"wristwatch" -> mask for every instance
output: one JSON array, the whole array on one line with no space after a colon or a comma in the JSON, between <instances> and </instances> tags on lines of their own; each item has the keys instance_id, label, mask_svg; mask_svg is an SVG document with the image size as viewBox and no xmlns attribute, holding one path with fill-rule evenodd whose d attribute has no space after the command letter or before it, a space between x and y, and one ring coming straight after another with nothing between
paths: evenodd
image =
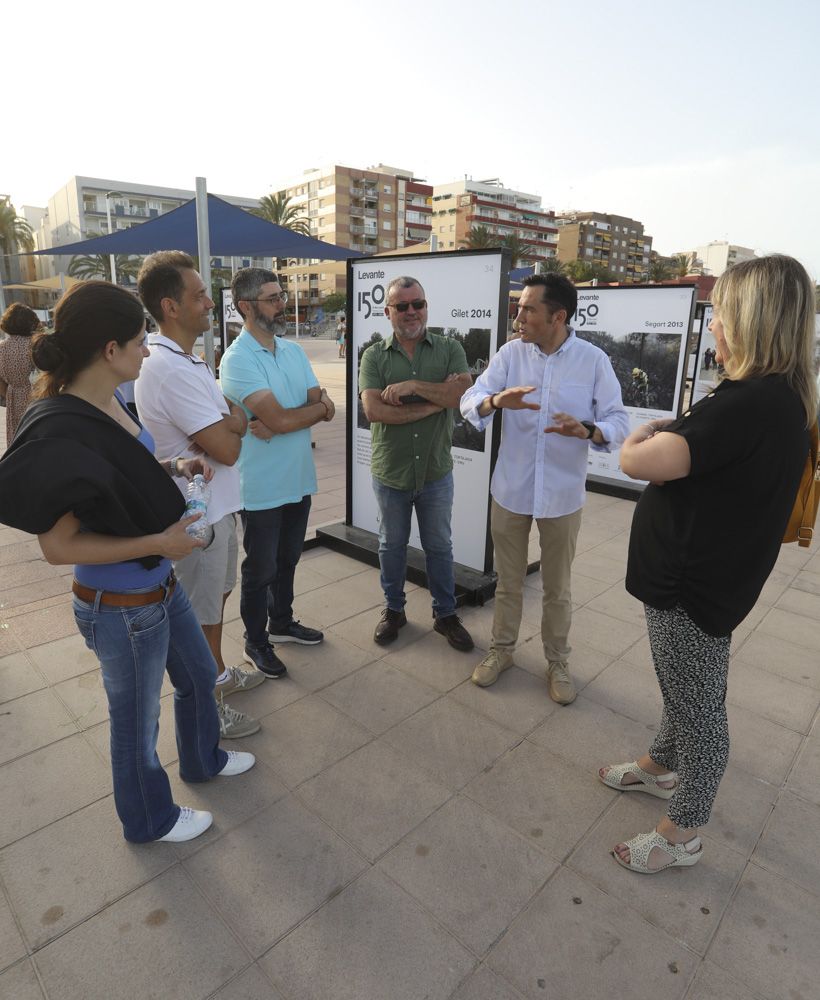
<instances>
[{"instance_id":1,"label":"wristwatch","mask_svg":"<svg viewBox=\"0 0 820 1000\"><path fill-rule=\"evenodd\" d=\"M591 439L594 435L596 430L596 426L593 422L587 421L580 421L581 425L588 431L588 438L586 439Z\"/></svg>"}]
</instances>

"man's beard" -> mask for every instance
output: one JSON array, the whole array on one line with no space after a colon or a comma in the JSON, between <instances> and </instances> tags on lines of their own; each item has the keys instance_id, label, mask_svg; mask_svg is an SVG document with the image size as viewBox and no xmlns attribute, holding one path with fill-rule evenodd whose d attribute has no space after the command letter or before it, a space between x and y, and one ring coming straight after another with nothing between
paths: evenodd
<instances>
[{"instance_id":1,"label":"man's beard","mask_svg":"<svg viewBox=\"0 0 820 1000\"><path fill-rule=\"evenodd\" d=\"M256 307L254 309L255 314L254 317L255 322L267 332L274 335L282 335L286 332L287 326L287 321L284 312L278 314L272 318L268 318L264 316L261 310Z\"/></svg>"}]
</instances>

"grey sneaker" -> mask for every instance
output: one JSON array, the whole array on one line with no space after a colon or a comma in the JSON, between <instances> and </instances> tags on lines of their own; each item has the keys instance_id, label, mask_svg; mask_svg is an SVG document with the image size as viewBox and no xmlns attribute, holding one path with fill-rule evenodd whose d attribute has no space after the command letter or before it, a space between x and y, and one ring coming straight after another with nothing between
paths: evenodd
<instances>
[{"instance_id":1,"label":"grey sneaker","mask_svg":"<svg viewBox=\"0 0 820 1000\"><path fill-rule=\"evenodd\" d=\"M260 731L261 725L258 720L254 719L224 703L221 693L217 698L217 710L219 718L220 733L221 739L234 739L248 736Z\"/></svg>"},{"instance_id":2,"label":"grey sneaker","mask_svg":"<svg viewBox=\"0 0 820 1000\"><path fill-rule=\"evenodd\" d=\"M491 686L498 678L501 672L510 668L513 664L512 656L507 652L491 648L486 657L475 667L471 679L474 684L483 687Z\"/></svg>"},{"instance_id":3,"label":"grey sneaker","mask_svg":"<svg viewBox=\"0 0 820 1000\"><path fill-rule=\"evenodd\" d=\"M251 690L266 681L266 675L258 670L247 671L238 667L228 667L227 671L229 676L227 680L216 685L216 694L225 697L238 691Z\"/></svg>"},{"instance_id":4,"label":"grey sneaker","mask_svg":"<svg viewBox=\"0 0 820 1000\"><path fill-rule=\"evenodd\" d=\"M551 699L560 705L568 705L575 700L577 692L573 681L569 673L567 663L563 661L549 661L547 671L548 692Z\"/></svg>"}]
</instances>

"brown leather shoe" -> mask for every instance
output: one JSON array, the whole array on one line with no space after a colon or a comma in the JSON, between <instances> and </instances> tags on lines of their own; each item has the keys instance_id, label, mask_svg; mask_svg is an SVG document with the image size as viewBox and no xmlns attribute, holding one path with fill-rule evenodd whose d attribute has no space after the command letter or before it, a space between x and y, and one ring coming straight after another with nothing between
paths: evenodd
<instances>
[{"instance_id":1,"label":"brown leather shoe","mask_svg":"<svg viewBox=\"0 0 820 1000\"><path fill-rule=\"evenodd\" d=\"M454 648L460 651L470 651L475 647L469 632L465 629L457 615L454 614L436 618L434 624L434 631L446 637L449 644Z\"/></svg>"},{"instance_id":2,"label":"brown leather shoe","mask_svg":"<svg viewBox=\"0 0 820 1000\"><path fill-rule=\"evenodd\" d=\"M380 645L386 645L394 641L398 636L399 629L408 623L404 611L395 611L389 608L385 608L382 613L380 621L375 630L373 638L376 643Z\"/></svg>"}]
</instances>

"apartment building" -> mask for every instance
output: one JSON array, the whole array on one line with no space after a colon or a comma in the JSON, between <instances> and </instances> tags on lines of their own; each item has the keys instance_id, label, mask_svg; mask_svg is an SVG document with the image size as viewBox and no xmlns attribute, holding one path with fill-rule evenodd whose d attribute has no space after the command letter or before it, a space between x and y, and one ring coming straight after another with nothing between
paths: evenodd
<instances>
[{"instance_id":1,"label":"apartment building","mask_svg":"<svg viewBox=\"0 0 820 1000\"><path fill-rule=\"evenodd\" d=\"M195 190L152 186L133 182L74 176L49 199L47 211L38 231L38 249L57 247L109 233L108 219L110 214L112 232L133 227L171 211L195 197ZM259 203L258 199L219 194L222 199L245 209L256 208ZM236 266L270 266L270 258L247 258L236 258ZM55 273L66 270L71 259L68 255L51 257ZM231 267L231 261L214 258L213 267ZM119 284L128 284L128 279L123 276Z\"/></svg>"},{"instance_id":2,"label":"apartment building","mask_svg":"<svg viewBox=\"0 0 820 1000\"><path fill-rule=\"evenodd\" d=\"M506 188L498 178L476 181L466 178L434 186L432 205L432 233L436 238L438 251L464 249L464 243L471 228L483 225L493 234L501 238L514 235L534 248L523 259L536 262L555 255L557 240L557 231L554 212L543 209L540 196Z\"/></svg>"},{"instance_id":3,"label":"apartment building","mask_svg":"<svg viewBox=\"0 0 820 1000\"><path fill-rule=\"evenodd\" d=\"M643 224L637 220L607 213L573 211L560 213L556 218L558 230L558 257L560 261L567 263L577 259L600 265L613 274L618 281L629 282L642 282L647 280L653 238L645 234Z\"/></svg>"},{"instance_id":4,"label":"apartment building","mask_svg":"<svg viewBox=\"0 0 820 1000\"><path fill-rule=\"evenodd\" d=\"M705 245L701 245L683 253L694 254L698 265L703 274L718 277L732 265L747 260L752 259L757 255L754 249L731 244L726 241L713 241Z\"/></svg>"},{"instance_id":5,"label":"apartment building","mask_svg":"<svg viewBox=\"0 0 820 1000\"><path fill-rule=\"evenodd\" d=\"M325 167L308 169L299 177L280 186L292 204L309 220L310 236L369 255L382 253L425 241L431 236L432 187L414 176L412 171L382 164L365 169L334 164ZM297 288L301 302L314 308L331 292L345 292L346 280L344 269L309 261L302 261L281 270L292 292Z\"/></svg>"}]
</instances>

